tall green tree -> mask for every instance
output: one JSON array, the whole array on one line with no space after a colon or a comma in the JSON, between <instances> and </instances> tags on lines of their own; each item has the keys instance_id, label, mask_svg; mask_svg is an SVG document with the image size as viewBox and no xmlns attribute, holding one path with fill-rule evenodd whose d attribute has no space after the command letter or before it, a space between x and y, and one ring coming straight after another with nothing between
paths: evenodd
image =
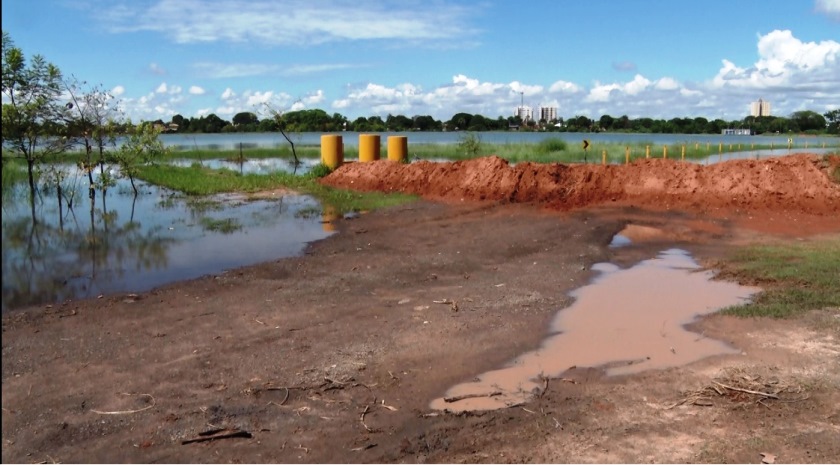
<instances>
[{"instance_id":1,"label":"tall green tree","mask_svg":"<svg viewBox=\"0 0 840 465\"><path fill-rule=\"evenodd\" d=\"M31 204L34 218L34 204L36 188L34 172L37 165L45 157L66 150L66 139L59 136L57 123L63 110L59 105L58 99L61 92L62 76L58 68L39 55L34 55L28 63L22 50L16 46L8 33L2 31L2 146L16 156L25 159L27 165Z\"/></svg>"},{"instance_id":2,"label":"tall green tree","mask_svg":"<svg viewBox=\"0 0 840 465\"><path fill-rule=\"evenodd\" d=\"M840 135L840 109L835 109L824 113L824 116L828 122L827 132L831 134Z\"/></svg>"}]
</instances>

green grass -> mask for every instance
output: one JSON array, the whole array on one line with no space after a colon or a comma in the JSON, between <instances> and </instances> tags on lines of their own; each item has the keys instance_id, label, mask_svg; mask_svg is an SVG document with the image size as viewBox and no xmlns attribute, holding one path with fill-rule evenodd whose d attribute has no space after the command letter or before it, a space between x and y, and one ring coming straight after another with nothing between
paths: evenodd
<instances>
[{"instance_id":1,"label":"green grass","mask_svg":"<svg viewBox=\"0 0 840 465\"><path fill-rule=\"evenodd\" d=\"M746 317L766 316L776 318L786 318L795 316L811 310L833 307L840 308L840 238L807 243L784 245L768 245L752 246L739 251L727 261L722 275L755 283L766 290L756 297L752 303L727 308L722 313Z\"/></svg>"},{"instance_id":2,"label":"green grass","mask_svg":"<svg viewBox=\"0 0 840 465\"><path fill-rule=\"evenodd\" d=\"M230 234L242 229L242 225L234 218L228 218L218 219L205 216L206 217L201 217L200 222L205 231L209 231L220 232L224 234Z\"/></svg>"},{"instance_id":3,"label":"green grass","mask_svg":"<svg viewBox=\"0 0 840 465\"><path fill-rule=\"evenodd\" d=\"M378 192L362 193L336 189L317 183L318 175L323 175L326 171L317 169L306 175L296 175L280 171L269 174L243 174L227 169L210 169L196 164L189 167L179 167L164 165L150 165L142 167L138 177L147 182L179 191L192 196L200 196L231 192L253 193L278 188L288 188L312 196L343 213L353 211L364 211L402 204L415 200L416 196L395 193L389 194Z\"/></svg>"}]
</instances>

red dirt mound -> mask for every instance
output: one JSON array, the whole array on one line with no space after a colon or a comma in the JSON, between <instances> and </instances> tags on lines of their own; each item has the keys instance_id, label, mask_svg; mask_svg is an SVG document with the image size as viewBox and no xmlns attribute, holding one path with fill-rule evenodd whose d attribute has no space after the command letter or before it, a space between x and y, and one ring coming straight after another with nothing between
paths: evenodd
<instances>
[{"instance_id":1,"label":"red dirt mound","mask_svg":"<svg viewBox=\"0 0 840 465\"><path fill-rule=\"evenodd\" d=\"M326 185L363 191L403 192L443 201L483 200L540 203L554 209L567 210L612 203L659 209L684 209L703 212L720 211L795 211L819 216L840 214L840 186L830 178L829 172L840 164L838 157L822 157L807 153L759 160L735 160L707 165L663 159L642 159L626 165L566 164L521 163L513 166L505 160L495 156L455 162L421 162L401 164L384 160L368 163L350 163L342 166L321 181Z\"/></svg>"}]
</instances>

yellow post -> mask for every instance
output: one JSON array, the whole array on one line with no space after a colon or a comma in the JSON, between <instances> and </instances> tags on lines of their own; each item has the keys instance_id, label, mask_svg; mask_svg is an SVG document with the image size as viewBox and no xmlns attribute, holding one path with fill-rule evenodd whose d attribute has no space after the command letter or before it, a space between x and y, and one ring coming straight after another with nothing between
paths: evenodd
<instances>
[{"instance_id":1,"label":"yellow post","mask_svg":"<svg viewBox=\"0 0 840 465\"><path fill-rule=\"evenodd\" d=\"M710 144L711 143L707 142L707 153L710 149Z\"/></svg>"},{"instance_id":2,"label":"yellow post","mask_svg":"<svg viewBox=\"0 0 840 465\"><path fill-rule=\"evenodd\" d=\"M807 149L808 147L808 141L805 142L805 147L803 148Z\"/></svg>"},{"instance_id":3,"label":"yellow post","mask_svg":"<svg viewBox=\"0 0 840 465\"><path fill-rule=\"evenodd\" d=\"M332 169L338 168L343 162L343 141L341 135L321 135L321 162Z\"/></svg>"},{"instance_id":4,"label":"yellow post","mask_svg":"<svg viewBox=\"0 0 840 465\"><path fill-rule=\"evenodd\" d=\"M387 142L387 157L389 161L404 162L407 160L407 136L389 136Z\"/></svg>"},{"instance_id":5,"label":"yellow post","mask_svg":"<svg viewBox=\"0 0 840 465\"><path fill-rule=\"evenodd\" d=\"M629 146L626 146L625 151L625 163L628 164L629 164L630 160L630 150Z\"/></svg>"},{"instance_id":6,"label":"yellow post","mask_svg":"<svg viewBox=\"0 0 840 465\"><path fill-rule=\"evenodd\" d=\"M359 134L359 162L369 162L379 160L380 156L380 136L376 134Z\"/></svg>"},{"instance_id":7,"label":"yellow post","mask_svg":"<svg viewBox=\"0 0 840 465\"><path fill-rule=\"evenodd\" d=\"M754 148L754 143L751 143L751 150L755 149Z\"/></svg>"},{"instance_id":8,"label":"yellow post","mask_svg":"<svg viewBox=\"0 0 840 465\"><path fill-rule=\"evenodd\" d=\"M730 143L729 146L729 150L731 153L733 145Z\"/></svg>"},{"instance_id":9,"label":"yellow post","mask_svg":"<svg viewBox=\"0 0 840 465\"><path fill-rule=\"evenodd\" d=\"M602 165L606 165L606 161L607 153L605 149L602 152Z\"/></svg>"},{"instance_id":10,"label":"yellow post","mask_svg":"<svg viewBox=\"0 0 840 465\"><path fill-rule=\"evenodd\" d=\"M738 147L739 152L741 149L741 145L739 142Z\"/></svg>"},{"instance_id":11,"label":"yellow post","mask_svg":"<svg viewBox=\"0 0 840 465\"><path fill-rule=\"evenodd\" d=\"M650 146L648 145L647 144L646 149L645 156L646 158L650 158Z\"/></svg>"},{"instance_id":12,"label":"yellow post","mask_svg":"<svg viewBox=\"0 0 840 465\"><path fill-rule=\"evenodd\" d=\"M663 159L667 159L667 146L663 146Z\"/></svg>"},{"instance_id":13,"label":"yellow post","mask_svg":"<svg viewBox=\"0 0 840 465\"><path fill-rule=\"evenodd\" d=\"M719 154L722 153L722 142L720 142L719 145Z\"/></svg>"},{"instance_id":14,"label":"yellow post","mask_svg":"<svg viewBox=\"0 0 840 465\"><path fill-rule=\"evenodd\" d=\"M823 142L822 147L824 149L826 144L824 143L826 142Z\"/></svg>"},{"instance_id":15,"label":"yellow post","mask_svg":"<svg viewBox=\"0 0 840 465\"><path fill-rule=\"evenodd\" d=\"M681 160L685 161L686 146L684 145L682 145L681 150Z\"/></svg>"},{"instance_id":16,"label":"yellow post","mask_svg":"<svg viewBox=\"0 0 840 465\"><path fill-rule=\"evenodd\" d=\"M699 143L696 142L695 145L695 150L698 150L699 148Z\"/></svg>"}]
</instances>

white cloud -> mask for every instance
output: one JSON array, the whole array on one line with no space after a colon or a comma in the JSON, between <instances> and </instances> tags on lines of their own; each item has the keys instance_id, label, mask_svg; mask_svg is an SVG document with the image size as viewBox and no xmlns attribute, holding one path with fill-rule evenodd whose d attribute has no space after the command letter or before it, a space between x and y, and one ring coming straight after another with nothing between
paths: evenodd
<instances>
[{"instance_id":1,"label":"white cloud","mask_svg":"<svg viewBox=\"0 0 840 465\"><path fill-rule=\"evenodd\" d=\"M221 99L224 100L229 100L235 97L236 93L229 87L227 87L223 93L221 95Z\"/></svg>"},{"instance_id":2,"label":"white cloud","mask_svg":"<svg viewBox=\"0 0 840 465\"><path fill-rule=\"evenodd\" d=\"M117 85L111 90L111 94L115 97L119 97L123 95L125 92L125 87L121 85Z\"/></svg>"},{"instance_id":3,"label":"white cloud","mask_svg":"<svg viewBox=\"0 0 840 465\"><path fill-rule=\"evenodd\" d=\"M353 40L407 41L419 45L446 42L455 37L462 41L476 32L466 21L481 7L437 2L433 7L417 8L416 4L395 0L382 1L368 0L347 1L327 0L316 2L305 0L291 0L280 2L265 0L158 0L152 3L118 2L110 4L98 13L107 30L114 33L126 33L144 31L158 32L167 36L176 43L237 42L255 41L272 45L301 45Z\"/></svg>"},{"instance_id":4,"label":"white cloud","mask_svg":"<svg viewBox=\"0 0 840 465\"><path fill-rule=\"evenodd\" d=\"M826 14L830 18L837 21L840 21L840 0L816 0L815 5L815 10L820 13Z\"/></svg>"},{"instance_id":5,"label":"white cloud","mask_svg":"<svg viewBox=\"0 0 840 465\"><path fill-rule=\"evenodd\" d=\"M201 87L197 86L193 85L194 86L190 86L189 91L190 94L195 95L203 95L207 92Z\"/></svg>"},{"instance_id":6,"label":"white cloud","mask_svg":"<svg viewBox=\"0 0 840 465\"><path fill-rule=\"evenodd\" d=\"M582 90L579 86L571 82L559 80L553 83L549 88L549 93L576 93Z\"/></svg>"},{"instance_id":7,"label":"white cloud","mask_svg":"<svg viewBox=\"0 0 840 465\"><path fill-rule=\"evenodd\" d=\"M149 70L152 74L159 75L165 75L166 73L167 72L156 63L150 63L149 66Z\"/></svg>"},{"instance_id":8,"label":"white cloud","mask_svg":"<svg viewBox=\"0 0 840 465\"><path fill-rule=\"evenodd\" d=\"M748 68L740 67L724 58L723 65L711 82L714 88L739 88L759 90L775 88L792 90L801 89L828 91L831 95L840 95L840 43L830 40L819 42L803 42L793 36L790 30L775 30L759 38L757 47L759 55L758 61Z\"/></svg>"},{"instance_id":9,"label":"white cloud","mask_svg":"<svg viewBox=\"0 0 840 465\"><path fill-rule=\"evenodd\" d=\"M167 84L164 82L160 84L155 91L157 93L161 93L159 94L166 93L168 89L168 88Z\"/></svg>"}]
</instances>

